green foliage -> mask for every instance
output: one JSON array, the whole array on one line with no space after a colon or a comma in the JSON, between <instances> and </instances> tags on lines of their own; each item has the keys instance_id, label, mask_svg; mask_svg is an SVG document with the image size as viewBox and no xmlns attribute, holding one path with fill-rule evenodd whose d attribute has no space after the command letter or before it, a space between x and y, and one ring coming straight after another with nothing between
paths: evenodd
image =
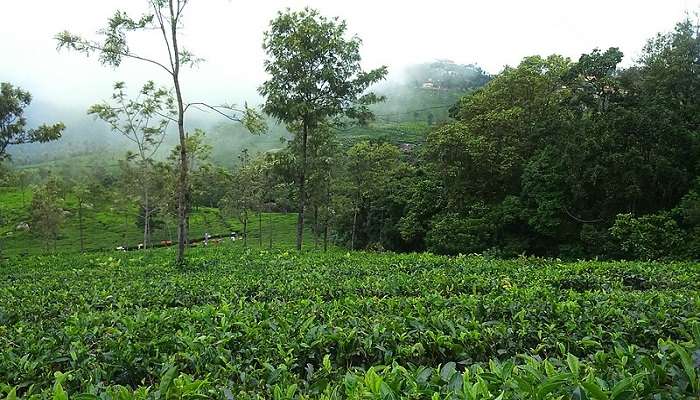
<instances>
[{"instance_id":1,"label":"green foliage","mask_svg":"<svg viewBox=\"0 0 700 400\"><path fill-rule=\"evenodd\" d=\"M451 398L466 399L641 398L696 399L699 393L697 356L700 352L699 268L696 263L594 262L564 263L531 258L504 261L473 257L450 258L425 254L325 253L272 252L217 247L192 250L190 269L174 266L167 251L22 258L6 262L0 267L5 278L0 283L0 398L113 398L132 399L211 398L348 399L371 398Z\"/></svg>"},{"instance_id":2,"label":"green foliage","mask_svg":"<svg viewBox=\"0 0 700 400\"><path fill-rule=\"evenodd\" d=\"M88 115L93 115L108 124L112 131L125 137L135 144L142 160L149 160L153 158L163 140L168 125L175 119L176 113L174 100L169 91L164 88L158 88L153 81L149 81L142 87L137 96L130 98L127 93L126 83L122 82L114 83L114 92L112 96L112 103L106 101L102 103L91 106L88 111Z\"/></svg>"},{"instance_id":3,"label":"green foliage","mask_svg":"<svg viewBox=\"0 0 700 400\"><path fill-rule=\"evenodd\" d=\"M265 70L271 77L258 90L266 99L263 109L268 114L288 124L302 122L314 126L328 118L347 116L354 119L365 120L372 116L367 106L381 100L372 93L365 93L369 86L385 77L387 69L383 67L365 73L360 66L360 39L355 36L347 38L347 23L336 18L329 19L319 14L316 10L307 8L301 11L288 10L279 14L270 24L270 30L265 33L263 47L268 57L265 61Z\"/></svg>"},{"instance_id":4,"label":"green foliage","mask_svg":"<svg viewBox=\"0 0 700 400\"><path fill-rule=\"evenodd\" d=\"M83 226L84 248L86 252L109 251L121 246L135 248L143 239L143 224L138 222L142 210L133 201L125 201L125 197L121 189L114 191L104 187L103 190L91 193L83 202ZM3 256L16 257L42 253L46 251L46 243L42 237L31 230L31 213L32 192L31 188L0 188L0 231ZM207 205L199 205L192 210L190 218L190 239L201 239L205 232L220 235L228 235L232 232L242 232L243 228L237 218L225 216L220 209ZM61 255L80 252L80 203L76 193L72 190L66 190L60 206L65 212L59 236L54 244L52 237L50 242ZM272 234L275 248L289 248L293 243L296 214L277 208L263 214L263 233L265 241ZM162 241L174 240L175 217L165 207L156 215L157 223L152 228L152 243L158 245ZM258 247L260 227L258 219L252 219L249 225L251 244ZM29 231L16 228L24 223L30 225ZM310 238L310 231L304 233ZM240 242L236 242L233 246L239 246ZM83 181L90 182L86 176Z\"/></svg>"},{"instance_id":5,"label":"green foliage","mask_svg":"<svg viewBox=\"0 0 700 400\"><path fill-rule=\"evenodd\" d=\"M486 219L471 217L448 213L448 214L435 216L431 223L431 228L426 237L427 250L439 254L459 254L480 253L489 248L493 242L492 236L493 230Z\"/></svg>"},{"instance_id":6,"label":"green foliage","mask_svg":"<svg viewBox=\"0 0 700 400\"><path fill-rule=\"evenodd\" d=\"M610 230L612 237L618 241L621 248L628 258L639 259L661 259L675 254L683 239L683 233L674 220L665 214L659 214L634 217L630 214L619 214Z\"/></svg>"},{"instance_id":7,"label":"green foliage","mask_svg":"<svg viewBox=\"0 0 700 400\"><path fill-rule=\"evenodd\" d=\"M404 239L413 241L417 250L429 245L437 251L453 254L477 250L474 238L464 240L464 248L449 239L451 230L457 237L469 231L489 232L496 251L519 248L526 253L549 256L657 258L666 257L697 258L697 226L694 221L695 203L692 184L697 178L699 138L697 133L700 99L694 90L700 83L694 64L700 54L700 38L690 22L683 22L674 31L650 41L637 65L626 69L618 68L622 55L618 48L596 49L573 62L559 55L526 57L518 66L507 68L482 88L464 96L450 112L455 121L439 126L430 133L420 155L423 184L412 186L416 191L404 208L402 231ZM472 209L485 208L484 216L472 218ZM439 207L424 207L423 195ZM463 221L447 221L443 215L450 215ZM619 247L610 241L610 232L617 238ZM428 194L422 190L429 187L436 188ZM450 249L438 243L451 245Z\"/></svg>"},{"instance_id":8,"label":"green foliage","mask_svg":"<svg viewBox=\"0 0 700 400\"><path fill-rule=\"evenodd\" d=\"M64 211L62 207L63 200L61 194L60 182L57 179L53 178L48 180L45 184L35 188L32 195L31 210L31 230L37 235L43 238L47 251L51 240L55 244L59 234L61 226L64 220Z\"/></svg>"},{"instance_id":9,"label":"green foliage","mask_svg":"<svg viewBox=\"0 0 700 400\"><path fill-rule=\"evenodd\" d=\"M61 122L53 125L43 125L35 129L27 129L27 120L24 114L25 108L31 103L32 98L30 93L3 81L0 85L0 162L8 158L7 150L10 145L15 145L38 142L42 143L52 141L60 138L65 127Z\"/></svg>"},{"instance_id":10,"label":"green foliage","mask_svg":"<svg viewBox=\"0 0 700 400\"><path fill-rule=\"evenodd\" d=\"M436 90L460 90L464 91L472 89L476 89L486 84L489 80L489 75L479 67L475 65L461 65L448 60L440 60L429 63L417 64L406 68L405 75L406 81L418 88L423 88L424 85L429 84L429 89Z\"/></svg>"},{"instance_id":11,"label":"green foliage","mask_svg":"<svg viewBox=\"0 0 700 400\"><path fill-rule=\"evenodd\" d=\"M342 119L365 123L374 117L368 106L383 100L378 96L366 90L373 84L383 79L387 73L386 66L368 72L361 70L359 49L361 42L357 36L347 38L345 21L325 18L312 8L296 12L289 10L280 13L270 24L270 30L265 32L263 44L267 57L264 63L266 71L271 77L259 87L259 93L266 98L263 109L267 114L287 124L296 137L294 149L299 151L293 155L297 158L296 180L298 187L298 199L297 249L301 251L306 210L309 158L314 161L314 154L308 154L308 138L313 135L331 120L339 124Z\"/></svg>"}]
</instances>

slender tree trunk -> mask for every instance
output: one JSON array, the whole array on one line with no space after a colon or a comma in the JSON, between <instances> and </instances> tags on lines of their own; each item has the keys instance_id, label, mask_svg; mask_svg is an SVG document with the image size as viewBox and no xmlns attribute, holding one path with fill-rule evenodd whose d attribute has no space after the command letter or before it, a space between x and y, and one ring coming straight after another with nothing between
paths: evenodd
<instances>
[{"instance_id":1,"label":"slender tree trunk","mask_svg":"<svg viewBox=\"0 0 700 400\"><path fill-rule=\"evenodd\" d=\"M378 240L379 244L383 247L382 243L382 239L384 220L384 211L382 208L380 211L379 231L378 236Z\"/></svg>"},{"instance_id":2,"label":"slender tree trunk","mask_svg":"<svg viewBox=\"0 0 700 400\"><path fill-rule=\"evenodd\" d=\"M306 193L305 189L307 157L307 145L309 125L306 117L303 122L302 143L302 163L299 176L299 200L297 230L296 247L298 251L301 251L303 243L304 223Z\"/></svg>"},{"instance_id":3,"label":"slender tree trunk","mask_svg":"<svg viewBox=\"0 0 700 400\"><path fill-rule=\"evenodd\" d=\"M123 241L124 245L123 246L124 248L128 248L128 243L127 245L128 237L128 211L129 210L125 209L125 216L124 233L124 237Z\"/></svg>"},{"instance_id":4,"label":"slender tree trunk","mask_svg":"<svg viewBox=\"0 0 700 400\"><path fill-rule=\"evenodd\" d=\"M259 210L258 214L259 224L259 245L261 249L263 245L263 237L262 218L262 214Z\"/></svg>"},{"instance_id":5,"label":"slender tree trunk","mask_svg":"<svg viewBox=\"0 0 700 400\"><path fill-rule=\"evenodd\" d=\"M79 223L80 245L80 250L82 254L84 251L84 235L83 214L83 206L82 199L78 199L78 203L79 209L78 208L79 219Z\"/></svg>"},{"instance_id":6,"label":"slender tree trunk","mask_svg":"<svg viewBox=\"0 0 700 400\"><path fill-rule=\"evenodd\" d=\"M272 249L273 245L273 219L271 210L270 209L269 218L269 249Z\"/></svg>"},{"instance_id":7,"label":"slender tree trunk","mask_svg":"<svg viewBox=\"0 0 700 400\"><path fill-rule=\"evenodd\" d=\"M148 246L149 242L150 220L150 214L149 197L148 190L147 187L144 191L144 227L143 248L144 252Z\"/></svg>"},{"instance_id":8,"label":"slender tree trunk","mask_svg":"<svg viewBox=\"0 0 700 400\"><path fill-rule=\"evenodd\" d=\"M323 246L324 252L327 252L328 246L328 233L329 229L328 220L329 219L325 218L324 223L324 233Z\"/></svg>"},{"instance_id":9,"label":"slender tree trunk","mask_svg":"<svg viewBox=\"0 0 700 400\"><path fill-rule=\"evenodd\" d=\"M244 243L244 247L247 247L247 234L248 222L247 211L243 222L243 233Z\"/></svg>"},{"instance_id":10,"label":"slender tree trunk","mask_svg":"<svg viewBox=\"0 0 700 400\"><path fill-rule=\"evenodd\" d=\"M314 204L314 219L313 223L314 237L314 247L315 251L318 248L319 236L318 213L318 206Z\"/></svg>"},{"instance_id":11,"label":"slender tree trunk","mask_svg":"<svg viewBox=\"0 0 700 400\"><path fill-rule=\"evenodd\" d=\"M179 143L180 144L179 165L179 173L177 185L178 205L178 250L176 260L178 264L185 264L185 248L188 235L187 229L188 199L187 195L188 187L188 170L186 140L186 135L184 125L184 103L179 79L180 63L180 56L178 47L177 28L178 23L174 9L173 0L170 1L171 30L174 62L172 76L175 89L177 102Z\"/></svg>"},{"instance_id":12,"label":"slender tree trunk","mask_svg":"<svg viewBox=\"0 0 700 400\"><path fill-rule=\"evenodd\" d=\"M172 241L172 236L171 232L170 225L168 222L168 220L167 215L165 219L164 217L164 228L166 236L166 239Z\"/></svg>"},{"instance_id":13,"label":"slender tree trunk","mask_svg":"<svg viewBox=\"0 0 700 400\"><path fill-rule=\"evenodd\" d=\"M330 216L329 209L331 202L330 188L331 182L330 177L330 173L329 171L328 180L326 186L326 200L325 205L324 228L324 238L323 242L324 252L327 252L328 245L329 217Z\"/></svg>"},{"instance_id":14,"label":"slender tree trunk","mask_svg":"<svg viewBox=\"0 0 700 400\"><path fill-rule=\"evenodd\" d=\"M353 222L351 240L351 250L355 250L355 244L356 232L357 218L358 210L356 207L354 210L353 218Z\"/></svg>"}]
</instances>

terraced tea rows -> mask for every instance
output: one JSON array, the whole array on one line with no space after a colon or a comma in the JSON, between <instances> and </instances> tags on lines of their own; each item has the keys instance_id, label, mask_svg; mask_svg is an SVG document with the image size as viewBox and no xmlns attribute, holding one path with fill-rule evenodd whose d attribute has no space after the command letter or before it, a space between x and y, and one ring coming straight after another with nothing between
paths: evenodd
<instances>
[{"instance_id":1,"label":"terraced tea rows","mask_svg":"<svg viewBox=\"0 0 700 400\"><path fill-rule=\"evenodd\" d=\"M697 399L700 394L700 266L688 263L562 263L532 259L497 261L478 257L448 258L426 255L351 253L307 254L200 249L192 253L188 269L173 268L166 253L20 258L0 268L0 396L50 398L133 398L461 398L465 399L508 398L664 398Z\"/></svg>"}]
</instances>

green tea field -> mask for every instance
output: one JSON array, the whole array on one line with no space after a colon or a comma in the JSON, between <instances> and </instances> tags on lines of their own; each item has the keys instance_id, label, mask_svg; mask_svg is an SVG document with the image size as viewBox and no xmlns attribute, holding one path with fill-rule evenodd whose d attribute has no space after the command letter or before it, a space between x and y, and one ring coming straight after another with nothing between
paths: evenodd
<instances>
[{"instance_id":1,"label":"green tea field","mask_svg":"<svg viewBox=\"0 0 700 400\"><path fill-rule=\"evenodd\" d=\"M0 398L73 399L535 399L697 399L700 395L700 265L691 263L597 262L565 263L528 258L505 261L474 257L451 258L429 255L351 252L304 253L220 247L192 249L187 267L174 267L169 250L126 253L23 257L4 262L0 269Z\"/></svg>"},{"instance_id":2,"label":"green tea field","mask_svg":"<svg viewBox=\"0 0 700 400\"><path fill-rule=\"evenodd\" d=\"M31 223L31 208L32 194L30 189L22 190L15 188L0 187L0 253L10 256L23 256L50 253L80 253L81 228L77 201L74 196L67 196L64 206L65 213L64 222L55 241L47 241L30 230L17 228L26 223ZM143 241L143 229L136 224L137 210L132 204L125 206L116 199L108 198L94 202L83 210L83 237L84 249L88 252L113 250L120 246L134 248ZM295 238L296 213L263 213L261 220L256 214L251 212L248 227L248 246L268 248L271 242L273 248L289 248L293 246ZM235 217L221 213L218 208L208 207L199 207L191 213L189 236L192 241L201 240L206 232L215 236L229 236L230 232L236 232L240 235L243 231L243 224ZM152 234L152 243L157 245L164 240L174 241L176 237L176 222L171 218L163 218ZM308 229L305 235L305 243L311 247L315 246L313 233Z\"/></svg>"}]
</instances>

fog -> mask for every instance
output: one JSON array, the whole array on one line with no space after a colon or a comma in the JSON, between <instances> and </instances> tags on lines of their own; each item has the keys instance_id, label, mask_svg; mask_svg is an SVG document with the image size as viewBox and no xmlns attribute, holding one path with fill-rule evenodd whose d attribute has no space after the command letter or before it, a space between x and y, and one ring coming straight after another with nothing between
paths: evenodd
<instances>
[{"instance_id":1,"label":"fog","mask_svg":"<svg viewBox=\"0 0 700 400\"><path fill-rule=\"evenodd\" d=\"M262 67L263 54L261 43L264 30L277 11L286 7L300 8L306 5L320 9L325 15L346 18L350 32L358 34L363 40L363 62L368 68L385 64L395 73L407 64L445 58L461 63L476 63L494 74L508 64L516 64L523 56L558 52L573 58L596 47L619 46L626 54L628 62L638 55L646 39L660 31L668 31L687 12L694 12L700 5L700 1L680 0L628 0L620 1L596 0L585 2L504 0L484 2L444 0L422 1L316 0L294 1L269 0L254 2L219 0L193 0L186 14L184 37L185 46L207 61L198 68L187 72L184 81L187 98L213 101L259 101L255 89L265 77ZM116 70L100 66L97 60L66 52L57 52L53 35L64 29L90 36L101 27L117 7L138 14L145 4L146 0L72 0L62 1L30 0L3 0L0 28L0 79L20 85L32 91L36 100L83 107L110 94L112 81L121 80L138 84L149 78L157 78L162 74L151 66L128 61ZM140 53L157 56L158 44L145 40L131 46Z\"/></svg>"},{"instance_id":2,"label":"fog","mask_svg":"<svg viewBox=\"0 0 700 400\"><path fill-rule=\"evenodd\" d=\"M210 103L261 103L255 89L264 80L262 38L269 22L278 11L288 7L297 9L308 6L320 9L326 16L338 16L347 20L350 32L363 38L362 56L365 68L389 65L390 78L396 79L407 65L439 59L449 59L459 63L474 63L491 73L497 73L506 65L515 65L526 55L559 53L573 58L596 47L619 46L626 55L625 63L630 64L639 54L646 40L658 32L671 30L676 22L700 8L699 0L645 0L567 2L559 0L533 1L498 0L485 2L444 0L422 1L317 0L293 1L269 0L254 2L242 2L231 0L193 0L187 11L182 39L184 46L206 61L198 67L184 73L183 82L186 101L206 101ZM101 66L96 59L65 51L58 52L53 36L64 29L92 38L117 8L139 15L145 10L146 0L72 0L60 1L34 0L2 0L0 31L0 81L8 81L29 90L34 95L34 105L29 109L30 120L83 120L83 125L93 123L95 130L105 131L104 126L90 120L85 114L86 107L110 96L113 81L126 81L133 90L150 78L168 85L165 75L154 66L127 60L117 69ZM131 48L141 56L163 57L158 35L148 34L131 42ZM190 115L190 122L209 117Z\"/></svg>"}]
</instances>

